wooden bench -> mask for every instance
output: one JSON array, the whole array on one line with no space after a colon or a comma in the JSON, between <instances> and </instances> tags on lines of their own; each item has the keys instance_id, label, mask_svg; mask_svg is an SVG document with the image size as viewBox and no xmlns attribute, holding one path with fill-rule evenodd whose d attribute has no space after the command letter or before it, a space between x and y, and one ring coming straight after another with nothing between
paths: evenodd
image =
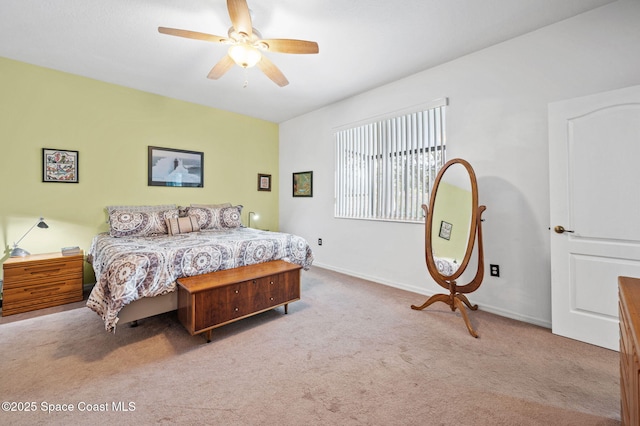
<instances>
[{"instance_id":1,"label":"wooden bench","mask_svg":"<svg viewBox=\"0 0 640 426\"><path fill-rule=\"evenodd\" d=\"M206 332L206 340L210 343L212 329L283 305L285 313L288 313L288 304L300 299L300 265L293 264L280 260L251 265L195 276L178 279L178 319L192 335Z\"/></svg>"}]
</instances>

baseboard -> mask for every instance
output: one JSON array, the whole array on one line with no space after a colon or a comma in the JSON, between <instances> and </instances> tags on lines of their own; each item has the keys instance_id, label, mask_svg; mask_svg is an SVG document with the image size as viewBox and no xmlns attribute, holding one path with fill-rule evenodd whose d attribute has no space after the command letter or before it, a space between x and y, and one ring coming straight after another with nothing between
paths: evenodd
<instances>
[{"instance_id":1,"label":"baseboard","mask_svg":"<svg viewBox=\"0 0 640 426\"><path fill-rule=\"evenodd\" d=\"M432 296L436 292L427 291L423 288L404 283L392 282L374 276L370 276L362 274L342 268L338 268L320 263L314 262L314 266L373 282L426 296ZM551 329L552 326L550 322L537 318L524 315L518 313L493 306L483 304L477 309L500 316L524 322L546 328Z\"/></svg>"},{"instance_id":2,"label":"baseboard","mask_svg":"<svg viewBox=\"0 0 640 426\"><path fill-rule=\"evenodd\" d=\"M402 290L407 291L428 297L436 293L431 292L421 287L404 283L399 283L396 281L389 281L375 276L367 275L346 269L334 267L330 265L314 262L313 266L329 270L351 276ZM546 328L551 329L552 325L549 321L545 321L538 318L528 316L493 306L484 304L479 306L479 310L487 312L504 317L524 322ZM83 286L84 291L90 291L95 285L95 283L85 283ZM0 308L2 305L2 299L0 299Z\"/></svg>"}]
</instances>

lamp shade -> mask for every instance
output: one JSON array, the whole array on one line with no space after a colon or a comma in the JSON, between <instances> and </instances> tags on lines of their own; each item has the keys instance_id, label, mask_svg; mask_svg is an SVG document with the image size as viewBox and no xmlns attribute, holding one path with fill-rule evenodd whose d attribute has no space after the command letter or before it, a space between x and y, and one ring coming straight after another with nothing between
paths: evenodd
<instances>
[{"instance_id":1,"label":"lamp shade","mask_svg":"<svg viewBox=\"0 0 640 426\"><path fill-rule=\"evenodd\" d=\"M262 55L260 51L256 48L248 44L240 43L241 44L236 44L230 47L228 52L229 56L233 59L235 63L244 68L249 68L255 66L260 60Z\"/></svg>"},{"instance_id":2,"label":"lamp shade","mask_svg":"<svg viewBox=\"0 0 640 426\"><path fill-rule=\"evenodd\" d=\"M259 215L257 213L253 212L249 212L248 219L249 219L248 223L248 227L251 227L251 219L253 215L254 220L255 220L259 219Z\"/></svg>"}]
</instances>

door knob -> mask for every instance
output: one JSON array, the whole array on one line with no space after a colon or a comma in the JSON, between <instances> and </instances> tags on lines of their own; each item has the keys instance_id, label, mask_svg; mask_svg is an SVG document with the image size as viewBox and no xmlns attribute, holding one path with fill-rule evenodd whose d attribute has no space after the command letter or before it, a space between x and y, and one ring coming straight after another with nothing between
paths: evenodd
<instances>
[{"instance_id":1,"label":"door knob","mask_svg":"<svg viewBox=\"0 0 640 426\"><path fill-rule=\"evenodd\" d=\"M554 227L554 231L559 234L566 233L564 232L570 233L574 233L574 231L572 230L568 230L563 227L564 226L559 225Z\"/></svg>"}]
</instances>

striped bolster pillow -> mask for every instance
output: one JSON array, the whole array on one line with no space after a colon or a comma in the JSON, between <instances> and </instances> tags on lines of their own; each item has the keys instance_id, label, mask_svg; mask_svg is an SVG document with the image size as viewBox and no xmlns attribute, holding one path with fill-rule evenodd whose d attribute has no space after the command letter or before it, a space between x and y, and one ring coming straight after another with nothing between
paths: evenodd
<instances>
[{"instance_id":1,"label":"striped bolster pillow","mask_svg":"<svg viewBox=\"0 0 640 426\"><path fill-rule=\"evenodd\" d=\"M200 227L197 220L196 216L185 216L187 217L167 218L166 223L169 235L175 235L185 233L200 231Z\"/></svg>"}]
</instances>

